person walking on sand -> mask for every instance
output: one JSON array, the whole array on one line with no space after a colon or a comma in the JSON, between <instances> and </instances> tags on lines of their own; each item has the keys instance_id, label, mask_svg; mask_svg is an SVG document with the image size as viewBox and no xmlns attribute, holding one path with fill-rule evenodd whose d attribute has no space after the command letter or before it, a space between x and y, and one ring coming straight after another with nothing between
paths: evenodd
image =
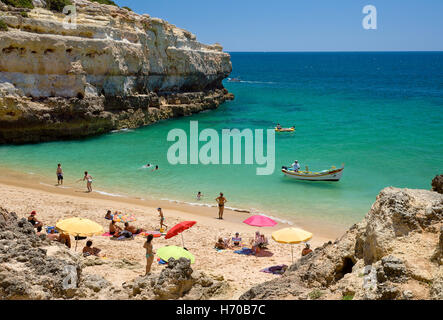
<instances>
[{"instance_id":1,"label":"person walking on sand","mask_svg":"<svg viewBox=\"0 0 443 320\"><path fill-rule=\"evenodd\" d=\"M56 172L57 178L57 184L60 185L60 184L63 185L63 171L61 167L61 164L58 164Z\"/></svg>"},{"instance_id":2,"label":"person walking on sand","mask_svg":"<svg viewBox=\"0 0 443 320\"><path fill-rule=\"evenodd\" d=\"M88 192L92 192L92 184L93 180L91 175L86 171L85 170L84 175L83 181L87 180L87 186Z\"/></svg>"},{"instance_id":3,"label":"person walking on sand","mask_svg":"<svg viewBox=\"0 0 443 320\"><path fill-rule=\"evenodd\" d=\"M220 196L215 199L217 201L219 209L219 215L218 219L223 219L224 206L227 201L227 200L223 195L223 193L220 193Z\"/></svg>"},{"instance_id":4,"label":"person walking on sand","mask_svg":"<svg viewBox=\"0 0 443 320\"><path fill-rule=\"evenodd\" d=\"M164 221L165 219L161 208L159 208L157 209L159 214L160 220L160 229L164 228L162 227L165 226L163 227L168 228L164 223Z\"/></svg>"},{"instance_id":5,"label":"person walking on sand","mask_svg":"<svg viewBox=\"0 0 443 320\"><path fill-rule=\"evenodd\" d=\"M154 252L152 244L153 235L151 234L149 234L145 243L144 244L143 248L147 249L146 250L146 257L147 261L146 266L146 271L145 276L149 275L151 270L151 268L154 258Z\"/></svg>"}]
</instances>

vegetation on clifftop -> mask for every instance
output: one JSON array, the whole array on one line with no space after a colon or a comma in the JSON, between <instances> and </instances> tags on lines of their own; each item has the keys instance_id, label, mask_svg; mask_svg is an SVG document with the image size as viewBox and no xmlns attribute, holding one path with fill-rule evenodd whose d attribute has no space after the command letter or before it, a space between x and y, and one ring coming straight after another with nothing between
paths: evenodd
<instances>
[{"instance_id":1,"label":"vegetation on clifftop","mask_svg":"<svg viewBox=\"0 0 443 320\"><path fill-rule=\"evenodd\" d=\"M8 27L4 21L0 20L0 31L8 31Z\"/></svg>"},{"instance_id":2,"label":"vegetation on clifftop","mask_svg":"<svg viewBox=\"0 0 443 320\"><path fill-rule=\"evenodd\" d=\"M89 1L96 2L102 4L117 6L118 8L118 6L114 1L110 0L91 0Z\"/></svg>"},{"instance_id":3,"label":"vegetation on clifftop","mask_svg":"<svg viewBox=\"0 0 443 320\"><path fill-rule=\"evenodd\" d=\"M70 5L73 3L69 0L47 0L47 8L50 10L58 12L63 12L63 8L66 6Z\"/></svg>"},{"instance_id":4,"label":"vegetation on clifftop","mask_svg":"<svg viewBox=\"0 0 443 320\"><path fill-rule=\"evenodd\" d=\"M34 7L32 0L2 0L5 4L10 5L17 8L24 8L33 9Z\"/></svg>"}]
</instances>

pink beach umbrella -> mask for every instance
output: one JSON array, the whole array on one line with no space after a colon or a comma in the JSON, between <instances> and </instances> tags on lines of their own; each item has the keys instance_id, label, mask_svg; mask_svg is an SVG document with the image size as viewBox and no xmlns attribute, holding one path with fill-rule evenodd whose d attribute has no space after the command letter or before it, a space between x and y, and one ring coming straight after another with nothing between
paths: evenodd
<instances>
[{"instance_id":1,"label":"pink beach umbrella","mask_svg":"<svg viewBox=\"0 0 443 320\"><path fill-rule=\"evenodd\" d=\"M252 226L263 227L271 227L276 225L278 223L273 220L263 215L254 215L243 221L245 223Z\"/></svg>"}]
</instances>

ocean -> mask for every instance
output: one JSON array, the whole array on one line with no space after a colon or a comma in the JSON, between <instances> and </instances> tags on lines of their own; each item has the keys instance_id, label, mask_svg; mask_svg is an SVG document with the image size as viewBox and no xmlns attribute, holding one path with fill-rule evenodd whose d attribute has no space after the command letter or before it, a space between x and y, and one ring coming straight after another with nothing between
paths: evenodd
<instances>
[{"instance_id":1,"label":"ocean","mask_svg":"<svg viewBox=\"0 0 443 320\"><path fill-rule=\"evenodd\" d=\"M225 87L235 95L235 100L224 103L217 110L205 112L197 115L164 121L142 128L111 133L87 139L16 146L0 146L0 165L55 179L56 163L61 163L65 173L65 182L68 187L85 187L74 181L83 177L83 171L87 170L94 178L93 186L98 191L121 196L130 195L148 199L167 199L195 203L198 190L204 194L200 203L213 204L219 192L223 192L228 200L227 206L241 208L295 222L308 219L323 224L349 225L360 220L367 213L380 190L387 186L430 189L430 182L435 175L443 173L443 52L422 52L304 53L231 53L233 67L232 78L239 77L241 82L225 82ZM271 175L256 175L256 165L205 165L201 164L173 165L168 163L167 152L172 143L166 140L170 129L180 128L188 132L191 120L198 121L200 129L213 128L219 132L223 129L271 129L278 123L285 127L296 126L296 133L277 133L275 137L275 172ZM314 172L346 163L343 178L338 182L315 182L297 181L284 177L280 171L281 165L290 165L295 159ZM155 171L141 167L148 163L158 165L161 170Z\"/></svg>"}]
</instances>

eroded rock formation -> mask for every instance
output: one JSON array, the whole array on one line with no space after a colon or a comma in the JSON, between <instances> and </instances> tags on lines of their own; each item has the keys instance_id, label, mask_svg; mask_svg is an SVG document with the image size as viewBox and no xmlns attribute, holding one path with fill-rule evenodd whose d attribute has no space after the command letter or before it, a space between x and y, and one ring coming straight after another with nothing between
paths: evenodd
<instances>
[{"instance_id":1,"label":"eroded rock formation","mask_svg":"<svg viewBox=\"0 0 443 320\"><path fill-rule=\"evenodd\" d=\"M87 136L125 127L132 128L149 124L162 119L187 115L207 109L214 109L226 100L234 98L222 86L222 80L228 76L232 68L229 54L223 52L220 45L205 45L198 42L193 34L160 19L134 13L125 9L82 0L74 0L77 12L76 26L67 28L64 14L50 11L38 6L32 10L15 8L3 4L0 0L0 20L7 24L9 31L0 31L0 143L14 143L35 142Z\"/></svg>"},{"instance_id":2,"label":"eroded rock formation","mask_svg":"<svg viewBox=\"0 0 443 320\"><path fill-rule=\"evenodd\" d=\"M155 274L145 277L139 277L122 285L112 283L98 274L89 274L84 271L87 266L104 264L102 259L95 257L83 258L81 253L71 251L65 246L57 242L47 240L44 234L37 236L33 227L26 219L18 219L16 214L0 208L0 300L11 299L135 299L209 299L226 293L229 288L228 283L223 278L207 275L191 268L190 261L182 258L178 260L170 259L167 266L159 274Z\"/></svg>"},{"instance_id":3,"label":"eroded rock formation","mask_svg":"<svg viewBox=\"0 0 443 320\"><path fill-rule=\"evenodd\" d=\"M441 264L443 240L442 230L443 222L443 195L436 192L423 190L401 189L389 187L382 190L364 220L350 228L342 237L333 242L326 243L310 254L300 259L280 278L255 286L242 295L240 299L443 299L443 268Z\"/></svg>"},{"instance_id":4,"label":"eroded rock formation","mask_svg":"<svg viewBox=\"0 0 443 320\"><path fill-rule=\"evenodd\" d=\"M154 299L159 300L179 299L179 298L196 300L207 299L225 293L229 286L226 281L209 276L202 272L194 272L190 265L190 261L183 258L175 261L172 257L168 262L166 268L162 270L160 274L136 278L132 282L122 285L128 294L128 298L150 300Z\"/></svg>"}]
</instances>

